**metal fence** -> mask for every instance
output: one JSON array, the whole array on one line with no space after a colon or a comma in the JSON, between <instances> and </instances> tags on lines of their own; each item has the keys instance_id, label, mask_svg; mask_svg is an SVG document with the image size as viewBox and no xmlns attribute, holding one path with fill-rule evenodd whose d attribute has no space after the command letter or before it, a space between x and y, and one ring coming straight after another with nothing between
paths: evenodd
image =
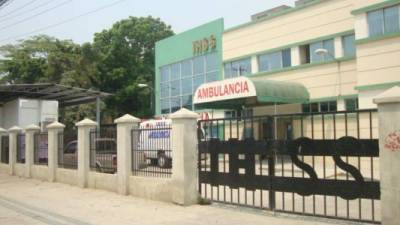
<instances>
[{"instance_id":1,"label":"metal fence","mask_svg":"<svg viewBox=\"0 0 400 225\"><path fill-rule=\"evenodd\" d=\"M19 163L25 163L25 134L18 134L17 137L17 147L16 162Z\"/></svg>"},{"instance_id":2,"label":"metal fence","mask_svg":"<svg viewBox=\"0 0 400 225\"><path fill-rule=\"evenodd\" d=\"M379 156L378 133L378 122L376 110L353 111L325 113L298 114L207 120L199 121L199 189L202 197L212 201L291 213L349 220L361 222L380 223Z\"/></svg>"},{"instance_id":3,"label":"metal fence","mask_svg":"<svg viewBox=\"0 0 400 225\"><path fill-rule=\"evenodd\" d=\"M78 161L77 163L78 158L77 143L77 139L76 132L74 136L72 133L59 133L58 136L58 167L62 168L71 169L77 169Z\"/></svg>"},{"instance_id":4,"label":"metal fence","mask_svg":"<svg viewBox=\"0 0 400 225\"><path fill-rule=\"evenodd\" d=\"M168 125L159 125L155 127L132 129L132 140L139 140L136 142L132 141L132 169L133 175L137 176L156 177L171 177L172 171L172 162L171 139L171 127Z\"/></svg>"},{"instance_id":5,"label":"metal fence","mask_svg":"<svg viewBox=\"0 0 400 225\"><path fill-rule=\"evenodd\" d=\"M9 162L9 136L1 136L1 163L8 164Z\"/></svg>"},{"instance_id":6,"label":"metal fence","mask_svg":"<svg viewBox=\"0 0 400 225\"><path fill-rule=\"evenodd\" d=\"M34 155L33 153L34 163L36 165L48 165L48 134L46 133L37 133L35 134L34 135Z\"/></svg>"},{"instance_id":7,"label":"metal fence","mask_svg":"<svg viewBox=\"0 0 400 225\"><path fill-rule=\"evenodd\" d=\"M94 130L90 131L90 168L95 171L105 173L117 173L117 155L116 130L116 126L112 126L103 126L98 130Z\"/></svg>"}]
</instances>

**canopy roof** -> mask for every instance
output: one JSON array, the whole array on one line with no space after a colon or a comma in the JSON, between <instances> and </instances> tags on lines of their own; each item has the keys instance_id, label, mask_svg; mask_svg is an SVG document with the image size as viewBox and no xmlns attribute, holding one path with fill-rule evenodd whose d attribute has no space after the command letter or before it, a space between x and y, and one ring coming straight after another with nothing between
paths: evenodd
<instances>
[{"instance_id":1,"label":"canopy roof","mask_svg":"<svg viewBox=\"0 0 400 225\"><path fill-rule=\"evenodd\" d=\"M38 99L43 100L55 100L59 102L60 107L63 107L88 103L95 102L97 98L102 98L110 96L111 94L103 92L73 87L66 86L55 84L43 83L45 84L12 84L0 85L0 106L8 102L18 98Z\"/></svg>"},{"instance_id":2,"label":"canopy roof","mask_svg":"<svg viewBox=\"0 0 400 225\"><path fill-rule=\"evenodd\" d=\"M256 78L239 77L220 81L212 82L201 85L196 91L193 100L196 109L238 109L244 107L258 106L263 105L282 104L305 103L309 101L309 93L305 86L295 82L279 81Z\"/></svg>"}]
</instances>

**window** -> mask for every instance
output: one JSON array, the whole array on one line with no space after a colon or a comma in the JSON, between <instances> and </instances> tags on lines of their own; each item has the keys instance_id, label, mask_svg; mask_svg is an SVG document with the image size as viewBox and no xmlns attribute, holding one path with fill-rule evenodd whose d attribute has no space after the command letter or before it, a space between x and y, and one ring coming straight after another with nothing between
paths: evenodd
<instances>
[{"instance_id":1,"label":"window","mask_svg":"<svg viewBox=\"0 0 400 225\"><path fill-rule=\"evenodd\" d=\"M400 30L400 15L399 17L400 5L395 5L397 6L393 6L386 8L373 11L367 13L367 20L369 32L369 37L374 37L382 35L388 33L399 32Z\"/></svg>"},{"instance_id":2,"label":"window","mask_svg":"<svg viewBox=\"0 0 400 225\"><path fill-rule=\"evenodd\" d=\"M310 45L301 45L300 47L299 45L300 57L300 63L302 64L306 64L310 63Z\"/></svg>"},{"instance_id":3,"label":"window","mask_svg":"<svg viewBox=\"0 0 400 225\"><path fill-rule=\"evenodd\" d=\"M241 76L251 74L252 70L251 63L251 58L245 58L247 59L243 59L226 63L224 64L224 68L225 78L229 78Z\"/></svg>"},{"instance_id":4,"label":"window","mask_svg":"<svg viewBox=\"0 0 400 225\"><path fill-rule=\"evenodd\" d=\"M330 101L328 102L322 102L318 103L320 104L320 112L333 112L337 111L337 102L335 101Z\"/></svg>"},{"instance_id":5,"label":"window","mask_svg":"<svg viewBox=\"0 0 400 225\"><path fill-rule=\"evenodd\" d=\"M308 113L325 112L333 112L337 111L337 101L327 101L325 102L314 103L304 104L302 106L302 112L304 113Z\"/></svg>"},{"instance_id":6,"label":"window","mask_svg":"<svg viewBox=\"0 0 400 225\"><path fill-rule=\"evenodd\" d=\"M310 45L309 51L310 49L310 59L311 63L322 62L326 61L330 61L334 59L333 57L335 56L334 49L334 41L333 39L330 39L322 41L318 42L312 43ZM316 50L319 49L326 49L328 52L328 54L322 55L316 54Z\"/></svg>"},{"instance_id":7,"label":"window","mask_svg":"<svg viewBox=\"0 0 400 225\"><path fill-rule=\"evenodd\" d=\"M285 49L285 50L267 54L265 54L258 56L258 60L259 70L261 72L266 71L270 71L280 69L286 67L290 67L291 65L291 50L289 49Z\"/></svg>"},{"instance_id":8,"label":"window","mask_svg":"<svg viewBox=\"0 0 400 225\"><path fill-rule=\"evenodd\" d=\"M225 116L225 118L231 118L248 117L252 117L253 115L253 109L251 108L246 108L248 109L238 110L239 111L234 110L226 111L224 112Z\"/></svg>"},{"instance_id":9,"label":"window","mask_svg":"<svg viewBox=\"0 0 400 225\"><path fill-rule=\"evenodd\" d=\"M351 111L353 111L358 109L358 98L353 98L355 99L347 99L345 100L345 104L346 110Z\"/></svg>"},{"instance_id":10,"label":"window","mask_svg":"<svg viewBox=\"0 0 400 225\"><path fill-rule=\"evenodd\" d=\"M205 55L185 60L181 62L161 67L160 72L161 79L160 86L160 105L162 114L168 114L176 111L183 107L188 109L193 110L192 96L198 87L205 82L215 81L219 79L218 57L217 53L211 53Z\"/></svg>"},{"instance_id":11,"label":"window","mask_svg":"<svg viewBox=\"0 0 400 225\"><path fill-rule=\"evenodd\" d=\"M355 43L354 45L355 39L355 35L353 34L349 35L347 35L342 37L342 41L343 51L344 56L355 56Z\"/></svg>"}]
</instances>

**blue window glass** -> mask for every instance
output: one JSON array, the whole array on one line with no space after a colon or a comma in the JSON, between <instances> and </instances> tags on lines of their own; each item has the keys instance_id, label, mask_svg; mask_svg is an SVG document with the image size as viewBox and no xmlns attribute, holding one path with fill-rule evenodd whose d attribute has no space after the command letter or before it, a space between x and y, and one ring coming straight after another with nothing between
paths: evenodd
<instances>
[{"instance_id":1,"label":"blue window glass","mask_svg":"<svg viewBox=\"0 0 400 225\"><path fill-rule=\"evenodd\" d=\"M375 10L377 11L372 11L367 13L367 19L369 31L369 36L373 37L376 36L382 35L384 32L383 25L384 27L384 21L383 10Z\"/></svg>"},{"instance_id":2,"label":"blue window glass","mask_svg":"<svg viewBox=\"0 0 400 225\"><path fill-rule=\"evenodd\" d=\"M241 67L237 68L236 67L236 71L239 71L239 73L237 73L241 76L242 75L246 75L251 74L252 71L251 66L251 58L247 58L247 59L240 60L239 66Z\"/></svg>"},{"instance_id":3,"label":"blue window glass","mask_svg":"<svg viewBox=\"0 0 400 225\"><path fill-rule=\"evenodd\" d=\"M322 61L322 56L318 54L316 54L316 50L318 49L322 49L323 47L323 43L321 42L318 42L310 44L310 55L311 63L320 62Z\"/></svg>"},{"instance_id":4,"label":"blue window glass","mask_svg":"<svg viewBox=\"0 0 400 225\"><path fill-rule=\"evenodd\" d=\"M182 77L186 77L194 75L193 74L192 60L186 60L181 63L181 73Z\"/></svg>"},{"instance_id":5,"label":"blue window glass","mask_svg":"<svg viewBox=\"0 0 400 225\"><path fill-rule=\"evenodd\" d=\"M285 69L285 67L290 67L291 65L291 49L286 49L282 51L282 65Z\"/></svg>"},{"instance_id":6,"label":"blue window glass","mask_svg":"<svg viewBox=\"0 0 400 225\"><path fill-rule=\"evenodd\" d=\"M217 57L219 56L215 53L210 53L212 54L209 54L205 56L206 60L206 72L208 72L218 70L218 65L217 60L218 62Z\"/></svg>"},{"instance_id":7,"label":"blue window glass","mask_svg":"<svg viewBox=\"0 0 400 225\"><path fill-rule=\"evenodd\" d=\"M231 63L228 63L224 64L224 75L225 79L233 77L232 76L232 67Z\"/></svg>"},{"instance_id":8,"label":"blue window glass","mask_svg":"<svg viewBox=\"0 0 400 225\"><path fill-rule=\"evenodd\" d=\"M170 84L170 90L171 96L178 96L180 95L181 81L182 80L173 80L175 81L171 81Z\"/></svg>"},{"instance_id":9,"label":"blue window glass","mask_svg":"<svg viewBox=\"0 0 400 225\"><path fill-rule=\"evenodd\" d=\"M194 74L196 75L204 73L204 57L202 56L201 56L194 58L193 61Z\"/></svg>"},{"instance_id":10,"label":"blue window glass","mask_svg":"<svg viewBox=\"0 0 400 225\"><path fill-rule=\"evenodd\" d=\"M269 62L270 70L274 70L282 68L282 55L280 51L278 52L277 52L269 54Z\"/></svg>"},{"instance_id":11,"label":"blue window glass","mask_svg":"<svg viewBox=\"0 0 400 225\"><path fill-rule=\"evenodd\" d=\"M211 72L206 74L206 82L208 82L217 81L218 79L218 73L216 70L215 72Z\"/></svg>"},{"instance_id":12,"label":"blue window glass","mask_svg":"<svg viewBox=\"0 0 400 225\"><path fill-rule=\"evenodd\" d=\"M327 50L328 50L328 54L324 56L323 55L323 60L325 61L329 61L334 59L335 54L334 41L333 39L328 39L330 40L324 40L323 43L323 48Z\"/></svg>"},{"instance_id":13,"label":"blue window glass","mask_svg":"<svg viewBox=\"0 0 400 225\"><path fill-rule=\"evenodd\" d=\"M258 60L259 72L268 71L269 71L269 64L268 55L260 55L259 57L258 55Z\"/></svg>"},{"instance_id":14,"label":"blue window glass","mask_svg":"<svg viewBox=\"0 0 400 225\"><path fill-rule=\"evenodd\" d=\"M185 95L187 96L182 96L182 107L186 108L187 109L192 110L193 106L192 101L192 95Z\"/></svg>"},{"instance_id":15,"label":"blue window glass","mask_svg":"<svg viewBox=\"0 0 400 225\"><path fill-rule=\"evenodd\" d=\"M311 63L316 63L320 62L333 60L333 58L335 55L334 45L334 41L333 39L330 39L326 40L313 43L310 44L310 49ZM317 54L316 51L318 49L324 49L328 51L328 53L326 54L320 55L322 54Z\"/></svg>"},{"instance_id":16,"label":"blue window glass","mask_svg":"<svg viewBox=\"0 0 400 225\"><path fill-rule=\"evenodd\" d=\"M170 96L169 90L170 88L169 89L169 84L167 83L161 83L161 97L165 98Z\"/></svg>"},{"instance_id":17,"label":"blue window glass","mask_svg":"<svg viewBox=\"0 0 400 225\"><path fill-rule=\"evenodd\" d=\"M161 99L161 113L166 114L170 113L170 102L169 98L165 99Z\"/></svg>"},{"instance_id":18,"label":"blue window glass","mask_svg":"<svg viewBox=\"0 0 400 225\"><path fill-rule=\"evenodd\" d=\"M161 82L165 82L170 80L170 70L169 72L170 67L169 66L165 66L161 68Z\"/></svg>"},{"instance_id":19,"label":"blue window glass","mask_svg":"<svg viewBox=\"0 0 400 225\"><path fill-rule=\"evenodd\" d=\"M395 5L397 6L394 6L387 8L384 9L384 32L386 33L390 33L397 32L400 30L399 21L400 20L399 13L399 5Z\"/></svg>"},{"instance_id":20,"label":"blue window glass","mask_svg":"<svg viewBox=\"0 0 400 225\"><path fill-rule=\"evenodd\" d=\"M188 78L182 79L182 84L181 82L182 88L182 93L183 95L187 94L191 94L193 93L192 86L192 78L190 77Z\"/></svg>"},{"instance_id":21,"label":"blue window glass","mask_svg":"<svg viewBox=\"0 0 400 225\"><path fill-rule=\"evenodd\" d=\"M171 113L178 111L181 107L181 98L179 97L175 98L171 98Z\"/></svg>"},{"instance_id":22,"label":"blue window glass","mask_svg":"<svg viewBox=\"0 0 400 225\"><path fill-rule=\"evenodd\" d=\"M180 63L175 64L171 65L171 80L181 79L180 78Z\"/></svg>"},{"instance_id":23,"label":"blue window glass","mask_svg":"<svg viewBox=\"0 0 400 225\"><path fill-rule=\"evenodd\" d=\"M204 80L205 77L202 75L194 77L193 82L193 89L194 91L201 85L205 82L205 78Z\"/></svg>"},{"instance_id":24,"label":"blue window glass","mask_svg":"<svg viewBox=\"0 0 400 225\"><path fill-rule=\"evenodd\" d=\"M354 56L355 54L356 49L355 48L355 35L353 34L350 35L344 36L343 35L342 40L343 52L344 56Z\"/></svg>"}]
</instances>

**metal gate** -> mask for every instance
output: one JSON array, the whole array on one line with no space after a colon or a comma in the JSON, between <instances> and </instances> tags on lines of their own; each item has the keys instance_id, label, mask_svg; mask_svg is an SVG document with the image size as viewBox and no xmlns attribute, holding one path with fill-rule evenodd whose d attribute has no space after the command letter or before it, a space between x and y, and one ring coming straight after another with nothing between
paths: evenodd
<instances>
[{"instance_id":1,"label":"metal gate","mask_svg":"<svg viewBox=\"0 0 400 225\"><path fill-rule=\"evenodd\" d=\"M243 117L207 120L198 121L199 137L199 190L202 197L211 201L253 207L275 211L342 219L365 222L380 223L380 201L378 129L376 110L355 111L279 115L271 116Z\"/></svg>"}]
</instances>

